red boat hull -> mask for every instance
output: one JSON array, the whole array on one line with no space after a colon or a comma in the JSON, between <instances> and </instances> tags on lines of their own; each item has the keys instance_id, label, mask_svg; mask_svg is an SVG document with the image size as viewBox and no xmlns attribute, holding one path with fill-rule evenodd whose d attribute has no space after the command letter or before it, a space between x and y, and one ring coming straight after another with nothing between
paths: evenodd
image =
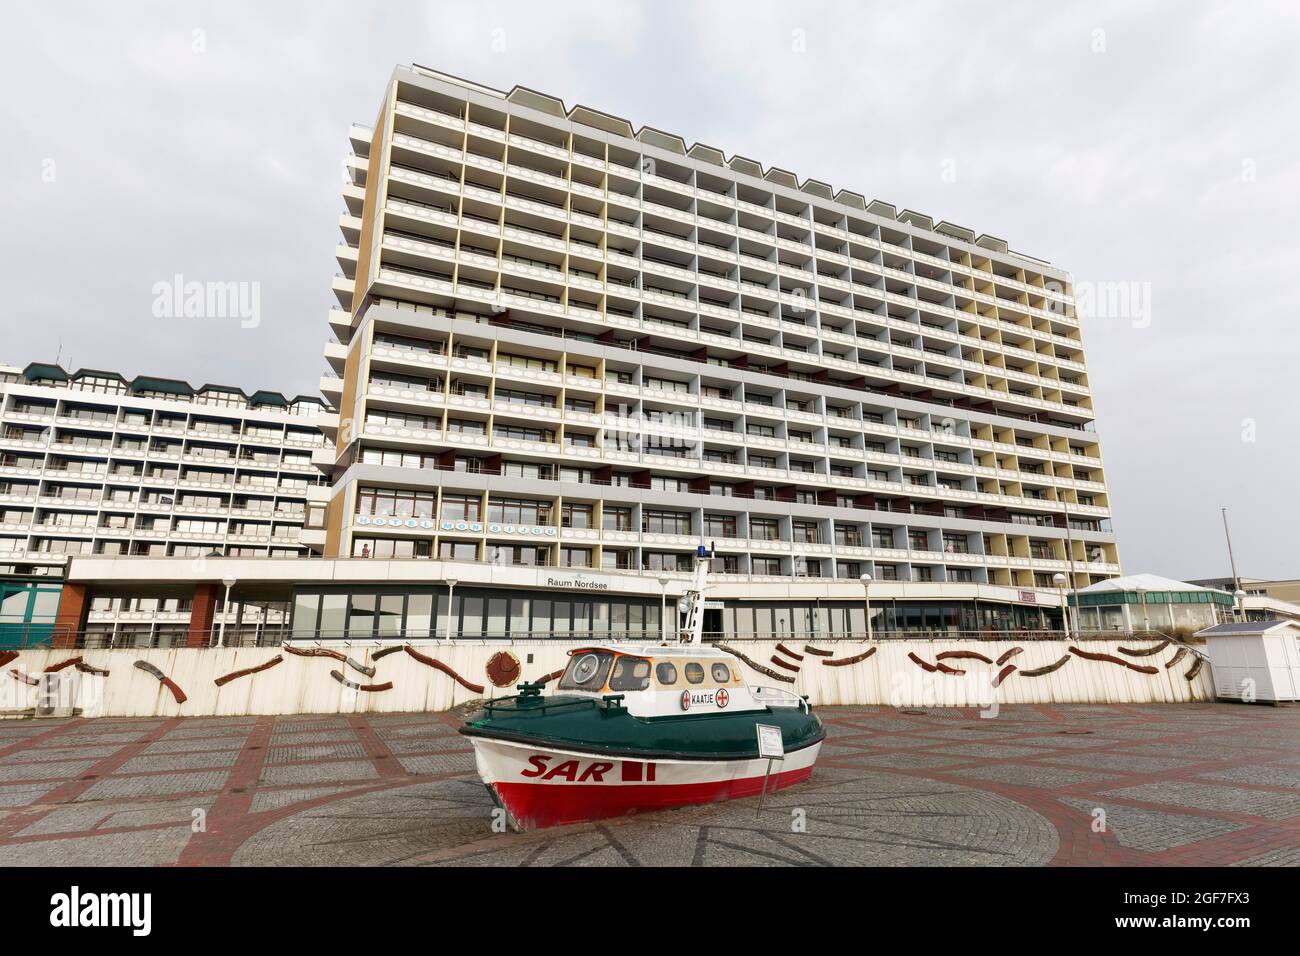
<instances>
[{"instance_id":1,"label":"red boat hull","mask_svg":"<svg viewBox=\"0 0 1300 956\"><path fill-rule=\"evenodd\" d=\"M767 760L707 761L637 761L531 748L474 738L480 774L517 829L527 830L759 795L763 788ZM820 743L787 755L785 760L773 762L766 786L769 793L809 780Z\"/></svg>"}]
</instances>

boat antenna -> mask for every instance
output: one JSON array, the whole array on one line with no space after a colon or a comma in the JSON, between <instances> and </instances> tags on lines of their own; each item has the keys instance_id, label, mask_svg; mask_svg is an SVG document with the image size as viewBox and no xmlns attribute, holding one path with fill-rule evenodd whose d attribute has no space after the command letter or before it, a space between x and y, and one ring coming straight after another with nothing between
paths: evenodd
<instances>
[{"instance_id":1,"label":"boat antenna","mask_svg":"<svg viewBox=\"0 0 1300 956\"><path fill-rule=\"evenodd\" d=\"M702 635L705 595L709 586L708 575L713 554L712 550L702 543L697 546L692 584L686 591L683 597L686 607L686 620L678 639L691 644L701 644Z\"/></svg>"}]
</instances>

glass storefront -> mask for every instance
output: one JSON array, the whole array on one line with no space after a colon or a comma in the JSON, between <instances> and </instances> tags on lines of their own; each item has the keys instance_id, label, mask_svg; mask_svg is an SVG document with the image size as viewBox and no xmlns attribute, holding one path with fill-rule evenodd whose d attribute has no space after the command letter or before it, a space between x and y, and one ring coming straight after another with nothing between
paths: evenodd
<instances>
[{"instance_id":1,"label":"glass storefront","mask_svg":"<svg viewBox=\"0 0 1300 956\"><path fill-rule=\"evenodd\" d=\"M540 593L457 586L448 618L448 592L446 586L437 588L388 589L359 587L345 590L302 589L295 595L292 634L295 639L348 640L442 638L449 632L457 639L474 639L659 640L659 598L612 595L597 596L556 591Z\"/></svg>"},{"instance_id":2,"label":"glass storefront","mask_svg":"<svg viewBox=\"0 0 1300 956\"><path fill-rule=\"evenodd\" d=\"M12 649L35 645L48 645L53 631L62 589L60 585L52 585L10 581L0 583L0 649Z\"/></svg>"},{"instance_id":3,"label":"glass storefront","mask_svg":"<svg viewBox=\"0 0 1300 956\"><path fill-rule=\"evenodd\" d=\"M658 596L593 595L560 591L531 592L467 586L455 588L449 623L446 586L408 588L357 587L346 589L303 588L295 595L292 636L297 639L345 640L438 639L450 634L458 639L660 640L660 600ZM872 603L872 629L878 636L1033 631L1060 629L1060 613L1056 608L974 602L883 601ZM860 601L729 602L706 613L706 629L712 637L779 639L783 637L860 638L866 633L864 604ZM676 600L668 599L669 628L676 626Z\"/></svg>"}]
</instances>

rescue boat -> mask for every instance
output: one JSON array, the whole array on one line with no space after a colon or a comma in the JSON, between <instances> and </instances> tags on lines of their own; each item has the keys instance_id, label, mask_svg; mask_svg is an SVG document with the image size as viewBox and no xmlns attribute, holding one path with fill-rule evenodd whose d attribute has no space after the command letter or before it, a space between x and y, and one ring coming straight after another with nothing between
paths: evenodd
<instances>
[{"instance_id":1,"label":"rescue boat","mask_svg":"<svg viewBox=\"0 0 1300 956\"><path fill-rule=\"evenodd\" d=\"M686 599L685 642L658 645L610 644L576 648L551 694L538 684L520 684L516 695L487 702L460 730L473 743L478 773L517 831L774 792L809 779L826 732L805 698L785 690L747 685L742 679L741 661L721 649L700 643L700 621L706 572L701 572ZM771 741L777 727L783 756L773 761L757 741L760 724Z\"/></svg>"}]
</instances>

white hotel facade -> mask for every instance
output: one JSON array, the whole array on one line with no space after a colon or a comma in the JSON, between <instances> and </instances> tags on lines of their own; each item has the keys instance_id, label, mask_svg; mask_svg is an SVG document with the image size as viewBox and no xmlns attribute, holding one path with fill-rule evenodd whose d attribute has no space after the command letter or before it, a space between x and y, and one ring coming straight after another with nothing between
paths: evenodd
<instances>
[{"instance_id":1,"label":"white hotel facade","mask_svg":"<svg viewBox=\"0 0 1300 956\"><path fill-rule=\"evenodd\" d=\"M513 606L523 595L594 587L657 596L676 588L701 542L716 551L713 630L826 629L861 629L862 575L871 575L871 601L909 608L876 624L974 629L1047 625L1061 582L1081 588L1120 572L1081 336L1067 272L1009 249L1006 242L699 144L520 87L505 94L414 65L395 70L372 127L353 126L327 363L321 390L339 414L323 422L332 452L323 556L372 580L384 559L427 559L427 581L460 580L483 603L454 611L471 634L598 630L596 609L553 621Z\"/></svg>"}]
</instances>

